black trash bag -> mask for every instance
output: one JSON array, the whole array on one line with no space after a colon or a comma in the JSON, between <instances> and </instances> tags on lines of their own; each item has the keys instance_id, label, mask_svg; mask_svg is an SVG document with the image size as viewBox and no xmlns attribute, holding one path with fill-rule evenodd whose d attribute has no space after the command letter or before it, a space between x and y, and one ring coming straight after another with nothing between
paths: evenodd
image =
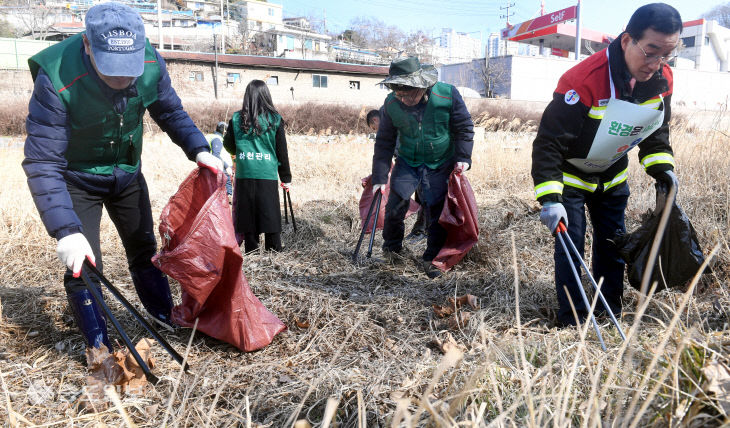
<instances>
[{"instance_id":1,"label":"black trash bag","mask_svg":"<svg viewBox=\"0 0 730 428\"><path fill-rule=\"evenodd\" d=\"M675 198L649 283L649 288L656 280L657 284L656 292L668 288L680 288L693 278L704 261L704 256L697 239L697 235L689 219L684 212L678 205ZM644 220L638 229L630 233L618 232L613 240L621 257L627 265L627 274L630 285L638 290L641 290L641 283L646 267L648 257L655 237L662 212L665 205L668 192L667 184L657 182L656 187L656 210L649 210L644 216ZM710 273L709 266L704 273Z\"/></svg>"}]
</instances>

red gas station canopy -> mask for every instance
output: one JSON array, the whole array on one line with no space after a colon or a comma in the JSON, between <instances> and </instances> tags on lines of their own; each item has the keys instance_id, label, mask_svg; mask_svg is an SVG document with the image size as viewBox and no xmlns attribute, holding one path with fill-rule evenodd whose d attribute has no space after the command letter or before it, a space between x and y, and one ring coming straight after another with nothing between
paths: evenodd
<instances>
[{"instance_id":1,"label":"red gas station canopy","mask_svg":"<svg viewBox=\"0 0 730 428\"><path fill-rule=\"evenodd\" d=\"M567 51L575 51L576 26L564 22L576 20L577 14L577 9L575 5L567 8L538 17L516 25L512 25L502 30L502 38L511 41L530 44L539 46L541 41L545 48L552 49L554 54L561 56L567 56ZM604 48L616 37L610 35L587 29L581 28L581 54L588 55Z\"/></svg>"}]
</instances>

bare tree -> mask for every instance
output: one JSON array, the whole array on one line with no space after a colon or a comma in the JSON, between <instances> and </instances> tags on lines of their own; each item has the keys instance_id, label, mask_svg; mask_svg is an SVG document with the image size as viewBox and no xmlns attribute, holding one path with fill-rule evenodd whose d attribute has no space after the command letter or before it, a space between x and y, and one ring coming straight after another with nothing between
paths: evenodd
<instances>
[{"instance_id":1,"label":"bare tree","mask_svg":"<svg viewBox=\"0 0 730 428\"><path fill-rule=\"evenodd\" d=\"M704 14L703 17L709 19L713 19L717 21L722 27L730 28L730 2L716 6Z\"/></svg>"},{"instance_id":2,"label":"bare tree","mask_svg":"<svg viewBox=\"0 0 730 428\"><path fill-rule=\"evenodd\" d=\"M433 39L420 30L406 36L403 45L405 52L410 55L414 55L419 57L419 59L422 63L433 64L435 63L433 53Z\"/></svg>"},{"instance_id":3,"label":"bare tree","mask_svg":"<svg viewBox=\"0 0 730 428\"><path fill-rule=\"evenodd\" d=\"M44 1L26 0L11 0L6 2L6 14L12 19L19 24L21 32L30 36L34 39L45 39L50 28L54 21L55 14L53 10L46 5Z\"/></svg>"},{"instance_id":4,"label":"bare tree","mask_svg":"<svg viewBox=\"0 0 730 428\"><path fill-rule=\"evenodd\" d=\"M488 58L471 60L472 61L466 72L469 76L463 76L465 81L469 81L472 83L465 82L464 86L475 87L475 89L487 98L493 98L499 96L508 92L510 81L510 64L511 58L507 57L500 57Z\"/></svg>"}]
</instances>

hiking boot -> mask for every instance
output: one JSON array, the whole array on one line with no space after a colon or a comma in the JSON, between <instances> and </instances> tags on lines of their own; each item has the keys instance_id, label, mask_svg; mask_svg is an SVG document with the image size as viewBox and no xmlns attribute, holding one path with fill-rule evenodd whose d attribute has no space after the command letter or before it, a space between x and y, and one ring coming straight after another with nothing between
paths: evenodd
<instances>
[{"instance_id":1,"label":"hiking boot","mask_svg":"<svg viewBox=\"0 0 730 428\"><path fill-rule=\"evenodd\" d=\"M442 274L441 270L439 270L436 266L432 264L432 261L428 261L424 260L423 262L422 260L422 266L426 274L430 279L434 279L440 277Z\"/></svg>"}]
</instances>

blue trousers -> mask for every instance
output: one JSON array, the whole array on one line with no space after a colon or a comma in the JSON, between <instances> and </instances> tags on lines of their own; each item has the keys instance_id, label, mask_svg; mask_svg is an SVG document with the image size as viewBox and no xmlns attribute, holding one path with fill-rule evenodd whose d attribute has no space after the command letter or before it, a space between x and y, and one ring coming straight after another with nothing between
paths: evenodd
<instances>
[{"instance_id":1,"label":"blue trousers","mask_svg":"<svg viewBox=\"0 0 730 428\"><path fill-rule=\"evenodd\" d=\"M592 258L593 275L597 283L603 278L601 290L609 306L617 317L621 313L622 305L621 301L623 289L624 263L618 254L613 244L607 241L613 238L618 231L625 232L625 210L630 192L626 182L606 194L599 189L593 194L566 185L562 196L568 219L568 234L583 258L585 245L586 222L585 207L587 208L593 227ZM576 321L563 286L566 286L573 304L582 322L587 315L589 307L584 304L578 287L582 286L576 280L570 267L570 261L556 237L554 257L556 289L559 306L558 321L566 325L574 325ZM577 258L573 256L571 260L577 272L581 272L581 267ZM596 312L606 311L599 299L596 306ZM586 293L591 303L591 293ZM569 251L571 246L566 241Z\"/></svg>"},{"instance_id":2,"label":"blue trousers","mask_svg":"<svg viewBox=\"0 0 730 428\"><path fill-rule=\"evenodd\" d=\"M426 215L426 228L428 232L426 249L423 255L423 260L430 261L434 259L442 247L446 239L446 231L438 222L441 213L448 188L448 181L454 162L448 161L436 169L431 169L423 165L416 167L411 167L399 157L391 173L390 186L390 192L386 206L383 233L383 249L398 252L402 249L402 244L405 230L404 221L409 205L411 195L418 189L422 206Z\"/></svg>"}]
</instances>

